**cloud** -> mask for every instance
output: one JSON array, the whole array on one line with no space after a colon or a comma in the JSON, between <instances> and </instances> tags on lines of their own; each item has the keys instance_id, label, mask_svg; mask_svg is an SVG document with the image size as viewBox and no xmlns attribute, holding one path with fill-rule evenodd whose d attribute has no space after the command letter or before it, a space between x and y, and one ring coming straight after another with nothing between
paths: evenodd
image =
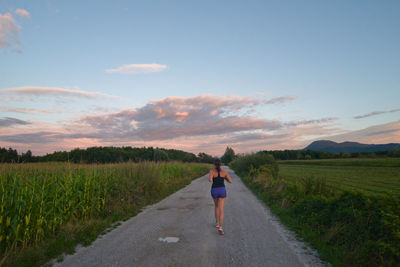
<instances>
[{"instance_id":1,"label":"cloud","mask_svg":"<svg viewBox=\"0 0 400 267\"><path fill-rule=\"evenodd\" d=\"M120 110L120 109L112 107L98 106L93 106L92 108L91 106L91 111L92 109L93 113L108 113L115 112L119 110Z\"/></svg>"},{"instance_id":2,"label":"cloud","mask_svg":"<svg viewBox=\"0 0 400 267\"><path fill-rule=\"evenodd\" d=\"M261 105L259 101L250 97L202 95L188 98L178 97L171 97L153 101L140 108L134 109L128 109L115 113L99 115L89 115L82 118L74 128L91 129L93 133L104 141L121 140L143 141L172 140L178 138L205 138L209 136L217 136L224 135L227 140L234 142L247 139L264 137L270 140L274 138L288 136L290 133L278 134L282 130L292 128L288 132L295 131L294 127L309 125L322 129L337 118L325 118L314 120L291 121L287 123L276 120L239 115L243 109ZM314 129L307 133L314 135L332 133L337 129L332 129L324 131ZM264 131L260 134L248 133L252 131ZM279 132L272 135L264 132Z\"/></svg>"},{"instance_id":3,"label":"cloud","mask_svg":"<svg viewBox=\"0 0 400 267\"><path fill-rule=\"evenodd\" d=\"M236 153L244 153L255 152L263 150L302 149L311 143L310 136L324 136L338 132L339 129L333 128L329 125L323 124L324 125L313 124L311 125L303 125L287 128L280 128L275 130L269 131L240 132L230 135L210 136L206 136L201 139L191 140L193 146L191 149L196 152L201 151L207 151L212 154L221 156L227 146L233 147ZM184 139L179 143L184 143Z\"/></svg>"},{"instance_id":4,"label":"cloud","mask_svg":"<svg viewBox=\"0 0 400 267\"><path fill-rule=\"evenodd\" d=\"M255 141L259 141L268 142L268 143L276 141L286 137L289 137L290 135L289 133L281 134L276 134L256 133L242 133L244 134L240 134L225 138L218 141L218 143L225 144L227 144L246 143L250 141L254 142Z\"/></svg>"},{"instance_id":5,"label":"cloud","mask_svg":"<svg viewBox=\"0 0 400 267\"><path fill-rule=\"evenodd\" d=\"M359 130L353 131L349 131L343 134L324 137L327 139L338 142L353 141L370 144L373 143L400 143L400 120L394 122L372 126Z\"/></svg>"},{"instance_id":6,"label":"cloud","mask_svg":"<svg viewBox=\"0 0 400 267\"><path fill-rule=\"evenodd\" d=\"M0 127L8 127L14 125L25 125L30 124L29 122L14 118L8 117L4 117L6 118L0 119Z\"/></svg>"},{"instance_id":7,"label":"cloud","mask_svg":"<svg viewBox=\"0 0 400 267\"><path fill-rule=\"evenodd\" d=\"M26 86L22 87L12 88L7 88L2 91L4 94L4 92L28 96L54 96L73 97L93 99L98 98L116 98L118 97L98 92L93 92L78 90L64 88L50 87Z\"/></svg>"},{"instance_id":8,"label":"cloud","mask_svg":"<svg viewBox=\"0 0 400 267\"><path fill-rule=\"evenodd\" d=\"M137 109L127 109L120 112L104 115L89 115L81 119L80 123L84 124L87 129L91 128L99 133L100 136L106 140L112 138L140 140L166 140L184 136L194 136L211 135L228 133L260 129L271 130L281 127L281 123L275 120L271 120L246 116L231 115L249 106L258 105L258 101L250 98L236 97L232 96L226 97L221 97L209 95L202 95L200 96L186 98L180 97L170 97L160 100L153 101L142 107Z\"/></svg>"},{"instance_id":9,"label":"cloud","mask_svg":"<svg viewBox=\"0 0 400 267\"><path fill-rule=\"evenodd\" d=\"M180 149L195 153L204 152L221 157L227 145L233 147L236 153L253 152L265 150L302 149L315 140L327 139L339 142L348 141L355 141L363 143L381 143L400 142L400 121L381 125L377 125L355 131L350 131L345 134L333 135L338 132L343 132L343 129L334 128L328 123L299 125L290 127L283 127L272 130L239 131L232 133L186 136L182 135L165 141L153 140L143 140L132 135L128 138L116 136L116 138L112 138L113 131L107 132L117 117L123 118L129 114L127 109L124 114L114 113L109 115L114 119L109 121L107 125L103 125L104 131L95 131L90 127L83 127L82 122L78 121L77 124L63 130L45 131L40 131L28 133L17 133L0 136L0 146L8 146L12 143L12 147L21 150L29 149L35 153L43 154L61 149L68 150L78 147L83 148L93 146L134 146L139 147L148 146Z\"/></svg>"},{"instance_id":10,"label":"cloud","mask_svg":"<svg viewBox=\"0 0 400 267\"><path fill-rule=\"evenodd\" d=\"M21 25L17 24L13 17L10 13L5 13L4 15L0 14L0 47L5 48L9 47L18 48L19 46L19 40L18 35L21 29Z\"/></svg>"},{"instance_id":11,"label":"cloud","mask_svg":"<svg viewBox=\"0 0 400 267\"><path fill-rule=\"evenodd\" d=\"M153 146L181 149L197 153L201 151L216 155L225 149L226 145L233 145L242 152L256 151L264 149L297 148L304 148L309 136L317 136L337 133L337 128L331 128L331 122L336 118L326 118L285 122L277 120L247 115L245 111L261 105L266 105L264 101L250 97L205 95L190 97L170 97L151 101L141 107L103 114L91 115L84 115L63 125L62 128L42 125L40 129L31 127L29 132L16 129L6 135L0 135L0 145L5 142L27 147L34 148L33 144L37 144L36 149L45 153L44 148L56 150L60 147L72 149L77 146L84 147L96 145Z\"/></svg>"},{"instance_id":12,"label":"cloud","mask_svg":"<svg viewBox=\"0 0 400 267\"><path fill-rule=\"evenodd\" d=\"M23 17L30 18L30 14L27 10L23 9L19 9L19 8L15 10L15 13L21 17Z\"/></svg>"},{"instance_id":13,"label":"cloud","mask_svg":"<svg viewBox=\"0 0 400 267\"><path fill-rule=\"evenodd\" d=\"M296 99L296 96L292 96L288 95L286 96L285 96L273 98L264 102L266 104L272 104L283 103L290 102Z\"/></svg>"},{"instance_id":14,"label":"cloud","mask_svg":"<svg viewBox=\"0 0 400 267\"><path fill-rule=\"evenodd\" d=\"M109 73L113 73L132 74L148 73L155 72L159 72L164 70L168 68L166 67L168 66L154 63L152 64L126 64L114 69L107 69L106 72Z\"/></svg>"},{"instance_id":15,"label":"cloud","mask_svg":"<svg viewBox=\"0 0 400 267\"><path fill-rule=\"evenodd\" d=\"M398 129L391 129L381 130L373 132L368 132L364 134L367 136L371 136L382 135L392 133L396 133L400 132L400 128L396 128Z\"/></svg>"},{"instance_id":16,"label":"cloud","mask_svg":"<svg viewBox=\"0 0 400 267\"><path fill-rule=\"evenodd\" d=\"M31 149L35 154L37 150L42 154L62 149L72 149L77 147L104 146L110 145L115 146L134 146L139 147L148 146L180 149L194 153L203 152L221 156L227 145L233 147L237 153L241 153L254 151L280 149L298 149L303 148L311 142L302 139L311 134L326 134L334 132L335 130L315 125L302 128L303 126L293 129L279 129L275 131L253 133L249 132L237 132L232 134L212 135L190 136L182 136L171 139L167 141L134 139L132 138L126 140L117 138L115 139L99 139L100 135L98 133L92 134L87 134L83 133L83 129L78 133L64 133L60 131L46 132L18 133L6 136L0 136L0 146L8 146L10 142L14 143L12 147L24 149ZM2 141L7 143L2 145Z\"/></svg>"},{"instance_id":17,"label":"cloud","mask_svg":"<svg viewBox=\"0 0 400 267\"><path fill-rule=\"evenodd\" d=\"M62 111L58 110L48 110L32 108L11 107L7 106L0 106L0 110L7 112L22 113L45 113L50 114L55 113L59 113Z\"/></svg>"},{"instance_id":18,"label":"cloud","mask_svg":"<svg viewBox=\"0 0 400 267\"><path fill-rule=\"evenodd\" d=\"M33 143L40 144L44 144L61 141L60 140L61 135L59 133L55 132L40 131L40 132L27 133L23 133L11 135L4 135L0 136L0 140L3 141L13 143L31 144Z\"/></svg>"},{"instance_id":19,"label":"cloud","mask_svg":"<svg viewBox=\"0 0 400 267\"><path fill-rule=\"evenodd\" d=\"M399 112L400 110L400 108L396 109L395 109L387 111L374 111L367 114L357 116L353 117L356 119L360 119L364 118L378 115L388 113Z\"/></svg>"},{"instance_id":20,"label":"cloud","mask_svg":"<svg viewBox=\"0 0 400 267\"><path fill-rule=\"evenodd\" d=\"M326 117L328 118L323 118L315 120L307 120L293 121L285 123L284 122L285 126L295 126L302 125L313 124L317 124L328 123L333 121L338 120L338 118L332 117Z\"/></svg>"}]
</instances>

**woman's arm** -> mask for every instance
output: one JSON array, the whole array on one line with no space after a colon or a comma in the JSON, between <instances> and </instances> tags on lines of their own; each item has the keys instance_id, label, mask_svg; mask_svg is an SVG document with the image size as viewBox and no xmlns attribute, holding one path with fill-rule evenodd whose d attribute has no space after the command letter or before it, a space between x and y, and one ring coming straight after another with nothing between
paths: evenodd
<instances>
[{"instance_id":1,"label":"woman's arm","mask_svg":"<svg viewBox=\"0 0 400 267\"><path fill-rule=\"evenodd\" d=\"M228 173L229 172L226 172L226 176L225 179L230 183L232 183L232 180Z\"/></svg>"},{"instance_id":2,"label":"woman's arm","mask_svg":"<svg viewBox=\"0 0 400 267\"><path fill-rule=\"evenodd\" d=\"M209 182L212 182L213 175L212 170L210 170L209 177Z\"/></svg>"}]
</instances>

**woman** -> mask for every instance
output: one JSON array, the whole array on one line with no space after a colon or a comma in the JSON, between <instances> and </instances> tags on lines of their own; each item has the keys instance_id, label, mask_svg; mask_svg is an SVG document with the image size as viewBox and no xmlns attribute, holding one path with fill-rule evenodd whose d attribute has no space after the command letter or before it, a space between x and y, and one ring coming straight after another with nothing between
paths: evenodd
<instances>
[{"instance_id":1,"label":"woman","mask_svg":"<svg viewBox=\"0 0 400 267\"><path fill-rule=\"evenodd\" d=\"M224 183L225 178L229 183L233 183L228 173L221 169L221 161L217 158L214 163L215 169L210 170L209 182L212 182L211 195L214 201L215 206L215 210L216 226L220 235L224 234L222 227L223 223L224 211L224 206L226 198L226 191Z\"/></svg>"}]
</instances>

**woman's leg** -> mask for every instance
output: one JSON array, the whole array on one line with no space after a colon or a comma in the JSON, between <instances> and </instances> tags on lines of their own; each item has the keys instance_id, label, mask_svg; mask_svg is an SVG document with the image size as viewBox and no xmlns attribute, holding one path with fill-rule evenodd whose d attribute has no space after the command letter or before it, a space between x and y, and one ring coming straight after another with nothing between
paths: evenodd
<instances>
[{"instance_id":1,"label":"woman's leg","mask_svg":"<svg viewBox=\"0 0 400 267\"><path fill-rule=\"evenodd\" d=\"M224 206L226 198L219 198L218 201L219 217L219 223L222 228L224 216Z\"/></svg>"},{"instance_id":2,"label":"woman's leg","mask_svg":"<svg viewBox=\"0 0 400 267\"><path fill-rule=\"evenodd\" d=\"M215 213L216 223L220 224L219 223L219 209L218 202L218 198L213 198L215 206Z\"/></svg>"}]
</instances>

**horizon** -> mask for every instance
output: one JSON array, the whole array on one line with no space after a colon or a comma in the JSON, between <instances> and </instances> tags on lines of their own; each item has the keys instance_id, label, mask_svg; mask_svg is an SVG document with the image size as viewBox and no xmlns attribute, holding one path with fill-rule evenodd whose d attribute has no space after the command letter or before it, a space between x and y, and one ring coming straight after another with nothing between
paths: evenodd
<instances>
[{"instance_id":1,"label":"horizon","mask_svg":"<svg viewBox=\"0 0 400 267\"><path fill-rule=\"evenodd\" d=\"M142 3L127 1L70 4L72 2L38 1L3 1L0 10L0 129L0 147L17 149L20 153L29 150L36 155L96 146L156 147L181 150L197 154L203 152L212 155L222 155L228 145L238 154L267 150L300 150L317 140L371 144L400 143L400 50L400 2L396 1L351 3L347 1L323 2L313 0L301 2L255 1L244 3L230 1L191 3L180 1L170 3L159 1Z\"/></svg>"},{"instance_id":2,"label":"horizon","mask_svg":"<svg viewBox=\"0 0 400 267\"><path fill-rule=\"evenodd\" d=\"M44 156L48 154L51 154L59 152L71 152L72 150L79 149L85 149L99 147L107 147L122 148L126 147L135 148L151 148L149 147L142 147L120 146L93 146L95 147L90 147L82 148L78 147L72 148L68 150L60 150L56 151L48 152L44 154L31 154L34 156ZM299 150L299 151L303 150L312 144L316 142L333 142L337 144L348 143L354 143L366 145L381 145L396 144L400 144L400 143L370 144L355 142L351 141L337 142L329 140L315 140L303 148L297 149L291 149L294 150ZM250 152L250 153L256 153L262 151L285 151L285 149L276 149L272 150L262 150ZM223 156L223 154L219 155L208 154L208 155L219 158ZM151 147L154 149L167 149L167 150L170 148L159 147ZM28 151L17 151L19 154L27 152ZM236 153L235 151L235 155L244 154L248 154L249 152L247 153ZM201 151L198 153L193 153L197 156L200 153L206 153ZM15 148L9 147L4 147L4 149L13 149ZM192 153L194 152L185 151L184 152ZM316 150L319 151L323 151L321 150ZM175 148L171 148L170 149L174 149ZM327 152L330 153L332 152Z\"/></svg>"}]
</instances>

